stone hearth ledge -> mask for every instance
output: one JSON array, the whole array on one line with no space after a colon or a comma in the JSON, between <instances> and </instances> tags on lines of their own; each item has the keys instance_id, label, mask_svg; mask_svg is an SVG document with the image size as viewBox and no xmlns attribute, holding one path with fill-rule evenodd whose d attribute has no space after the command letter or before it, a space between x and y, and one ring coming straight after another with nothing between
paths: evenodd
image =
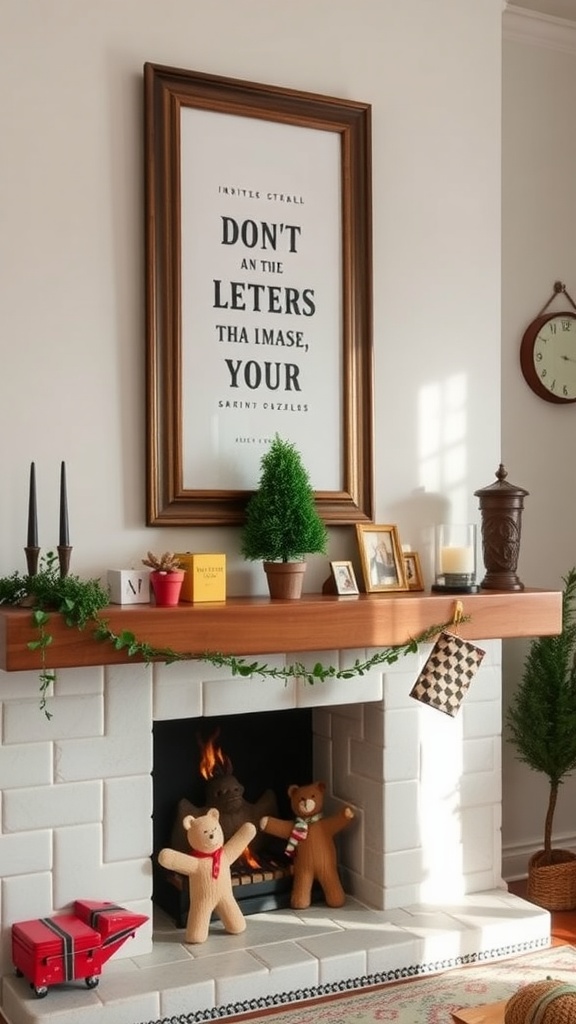
<instances>
[{"instance_id":1,"label":"stone hearth ledge","mask_svg":"<svg viewBox=\"0 0 576 1024\"><path fill-rule=\"evenodd\" d=\"M236 936L225 935L219 923L214 924L207 942L199 946L181 945L181 935L161 912L155 911L154 953L107 963L98 987L89 991L82 981L51 988L46 998L37 1000L24 978L4 977L2 1008L9 1024L105 1024L200 1024L242 1013L247 1023L260 1009L307 1003L311 999L405 979L431 975L460 966L476 965L550 946L550 913L500 888L437 905L421 904L389 911L377 911L348 896L345 907L335 910L318 903L303 911L279 910L250 916L246 931ZM518 940L518 921L522 919L522 940Z\"/></svg>"},{"instance_id":2,"label":"stone hearth ledge","mask_svg":"<svg viewBox=\"0 0 576 1024\"><path fill-rule=\"evenodd\" d=\"M128 631L156 648L170 648L176 652L200 655L206 652L241 655L283 652L385 647L401 645L431 627L452 622L458 600L468 621L458 625L457 633L467 639L499 639L559 634L561 630L562 592L528 589L517 592L487 591L463 596L413 592L362 594L354 598L310 593L297 600L271 600L265 597L240 597L214 604L181 604L174 608L110 605L100 614L114 632ZM50 617L49 630L53 638L48 657L49 667L60 668L118 664L139 660L95 638L89 624L84 631L68 627L56 612ZM39 667L40 654L27 648L28 642L36 638L29 609L5 607L0 608L0 668L6 671L34 670Z\"/></svg>"}]
</instances>

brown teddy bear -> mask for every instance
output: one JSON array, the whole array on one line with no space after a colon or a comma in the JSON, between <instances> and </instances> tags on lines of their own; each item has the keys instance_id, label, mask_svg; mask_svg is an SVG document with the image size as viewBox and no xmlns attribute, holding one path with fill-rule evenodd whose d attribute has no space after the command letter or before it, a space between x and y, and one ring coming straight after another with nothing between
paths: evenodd
<instances>
[{"instance_id":1,"label":"brown teddy bear","mask_svg":"<svg viewBox=\"0 0 576 1024\"><path fill-rule=\"evenodd\" d=\"M213 911L220 917L226 931L233 934L241 933L246 927L245 919L233 894L230 867L255 836L256 828L252 822L246 822L225 843L217 808L210 808L205 815L198 817L187 815L183 822L190 850L186 853L168 848L162 849L158 856L159 864L168 869L189 876L190 903L185 934L186 943L202 943L207 939L211 915Z\"/></svg>"},{"instance_id":2,"label":"brown teddy bear","mask_svg":"<svg viewBox=\"0 0 576 1024\"><path fill-rule=\"evenodd\" d=\"M342 906L345 901L345 894L338 875L336 849L333 837L352 821L355 812L348 806L335 814L325 818L322 814L326 785L321 781L304 786L289 785L288 792L295 819L287 821L271 817L263 817L260 821L260 827L264 832L288 840L285 853L294 859L293 885L290 904L293 909L304 909L310 906L313 884L316 879L322 888L326 904L332 907Z\"/></svg>"}]
</instances>

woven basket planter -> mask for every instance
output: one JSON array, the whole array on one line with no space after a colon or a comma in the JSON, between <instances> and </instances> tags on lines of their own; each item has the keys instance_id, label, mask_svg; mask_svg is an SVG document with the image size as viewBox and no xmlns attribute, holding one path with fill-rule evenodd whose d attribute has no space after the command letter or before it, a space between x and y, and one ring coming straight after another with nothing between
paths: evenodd
<instances>
[{"instance_id":1,"label":"woven basket planter","mask_svg":"<svg viewBox=\"0 0 576 1024\"><path fill-rule=\"evenodd\" d=\"M545 863L545 856L544 851L539 851L530 858L528 869L528 876L527 897L533 903L547 910L571 910L576 908L576 854L566 850L557 849L552 851L552 863Z\"/></svg>"}]
</instances>

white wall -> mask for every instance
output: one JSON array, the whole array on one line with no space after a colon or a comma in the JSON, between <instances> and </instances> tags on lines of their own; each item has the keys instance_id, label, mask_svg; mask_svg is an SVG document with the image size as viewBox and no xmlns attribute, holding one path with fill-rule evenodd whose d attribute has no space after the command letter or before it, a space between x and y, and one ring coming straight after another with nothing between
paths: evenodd
<instances>
[{"instance_id":1,"label":"white wall","mask_svg":"<svg viewBox=\"0 0 576 1024\"><path fill-rule=\"evenodd\" d=\"M501 0L289 0L163 0L4 0L0 41L1 188L0 419L2 482L0 493L0 575L23 568L29 461L37 461L40 544L44 550L57 544L59 462L67 460L73 571L98 576L109 567L137 565L147 549L226 550L229 561L229 593L265 588L261 569L240 562L238 529L145 528L143 116L142 66L149 61L367 101L373 105L373 170L376 521L398 523L403 540L423 549L430 525L450 514L478 520L474 490L491 482L499 462ZM354 529L332 529L329 555L334 558L356 555ZM327 574L326 560L317 558L306 587L315 590Z\"/></svg>"},{"instance_id":2,"label":"white wall","mask_svg":"<svg viewBox=\"0 0 576 1024\"><path fill-rule=\"evenodd\" d=\"M552 295L555 280L561 280L576 303L576 205L574 108L576 99L576 23L548 24L531 23L532 41L520 41L505 34L503 57L503 136L502 451L512 481L531 492L525 502L521 555L520 577L533 586L561 588L561 577L576 563L574 450L576 437L576 405L560 406L540 400L528 389L520 370L519 349L523 331ZM503 820L504 876L526 871L526 852L541 846L548 782L516 761L513 747L503 744ZM576 819L574 815L576 784L572 779L562 787L556 815L555 842L576 845ZM503 652L504 700L508 701L521 675L527 642L506 641ZM573 309L567 299L556 300L549 310ZM515 29L514 20L504 24Z\"/></svg>"}]
</instances>

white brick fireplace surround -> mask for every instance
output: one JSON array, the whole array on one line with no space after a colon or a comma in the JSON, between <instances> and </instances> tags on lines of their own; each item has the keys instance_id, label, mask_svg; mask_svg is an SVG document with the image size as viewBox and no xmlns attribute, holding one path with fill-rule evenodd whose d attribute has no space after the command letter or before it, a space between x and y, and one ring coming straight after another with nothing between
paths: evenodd
<instances>
[{"instance_id":1,"label":"white brick fireplace surround","mask_svg":"<svg viewBox=\"0 0 576 1024\"><path fill-rule=\"evenodd\" d=\"M500 813L501 642L495 639L476 642L488 652L456 719L415 702L408 693L429 648L352 680L310 684L231 677L203 662L93 666L58 670L50 722L38 711L38 676L35 670L1 672L0 812L2 1011L9 1024L76 1024L136 1024L184 1015L192 1022L210 1018L213 1007L228 1007L230 1013L249 1008L251 999L267 1005L328 990L351 979L377 982L549 944L549 914L507 893L501 879ZM330 810L345 801L355 807L355 823L338 839L348 899L345 908L330 912L322 903L297 913L281 910L251 915L244 935L228 937L216 923L205 945L184 947L181 932L159 912L105 965L98 988L88 989L82 981L49 990L45 999L37 999L25 979L15 977L10 956L11 923L61 912L76 899L109 900L152 917L152 721L314 706L314 776L329 781ZM307 651L288 660L346 664L365 651ZM262 660L282 664L287 656L272 654Z\"/></svg>"}]
</instances>

